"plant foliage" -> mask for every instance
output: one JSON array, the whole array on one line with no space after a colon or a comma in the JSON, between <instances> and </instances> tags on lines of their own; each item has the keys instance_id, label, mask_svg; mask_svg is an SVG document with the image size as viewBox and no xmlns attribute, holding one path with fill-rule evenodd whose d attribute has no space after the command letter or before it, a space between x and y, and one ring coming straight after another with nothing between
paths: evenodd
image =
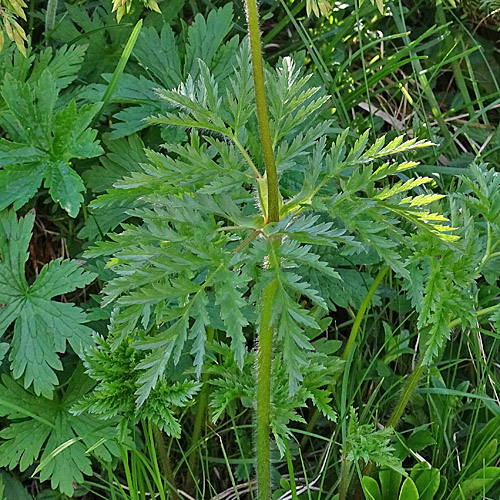
<instances>
[{"instance_id":1,"label":"plant foliage","mask_svg":"<svg viewBox=\"0 0 500 500\"><path fill-rule=\"evenodd\" d=\"M97 132L88 127L100 107L100 103L84 105L78 109L74 99L66 105L60 97L60 91L75 79L83 54L80 48L72 49L63 49L52 57L52 51L46 51L41 59L36 64L30 77L25 81L30 64L26 64L26 73L12 74L6 71L2 86L2 97L4 106L0 113L0 123L10 137L0 139L0 194L2 198L0 207L5 208L12 203L17 210L34 197L43 182L53 200L57 203L72 217L76 217L83 201L84 184L81 178L71 165L73 158L93 158L103 153L96 138ZM60 67L68 57L72 63L68 66Z\"/></svg>"},{"instance_id":2,"label":"plant foliage","mask_svg":"<svg viewBox=\"0 0 500 500\"><path fill-rule=\"evenodd\" d=\"M28 3L21 0L0 0L0 469L0 500L99 497L116 499L254 496L254 464L261 498L322 498L386 500L457 500L499 497L498 380L500 241L500 146L495 41L498 14L492 1L416 3L309 0L260 4L262 44L254 42L259 29L256 11L247 17L251 42L244 34L244 3L130 0ZM261 138L263 99L255 97L254 78L265 87L271 146ZM265 83L251 65L258 46L263 46ZM278 191L266 176L271 149L277 166Z\"/></svg>"},{"instance_id":3,"label":"plant foliage","mask_svg":"<svg viewBox=\"0 0 500 500\"><path fill-rule=\"evenodd\" d=\"M0 403L0 416L5 416L12 422L0 432L1 441L0 448L0 466L12 469L17 466L23 472L40 458L40 481L50 478L52 487L72 497L76 486L83 483L84 475L92 475L91 460L87 450L92 449L92 454L101 461L109 463L120 454L119 449L114 440L116 436L116 426L111 422L104 424L91 415L74 416L70 412L71 407L93 386L80 370L74 374L64 393L51 400L32 394L7 375L2 376Z\"/></svg>"},{"instance_id":4,"label":"plant foliage","mask_svg":"<svg viewBox=\"0 0 500 500\"><path fill-rule=\"evenodd\" d=\"M96 212L122 206L139 223L122 225L124 230L87 252L88 258L112 257L108 264L117 276L104 287L104 305L115 304L107 347L88 356L89 373L99 381L100 405L116 409L116 400L103 397L112 379L99 372L100 358L110 349L131 349L141 353L134 366L140 376L134 379L136 404L140 409L163 383L180 377L199 377L207 357L207 327L216 327L219 340L227 342L239 371L248 365L247 338L259 316L260 296L265 286L274 280L277 285L272 321L276 328L274 385L272 399L277 410L272 425L277 437L288 435L287 423L299 417L293 409L311 399L332 419L326 373L334 373L329 356L314 347L314 340L323 331L319 324L329 309L323 286L315 285L342 280L339 274L318 253L323 247L348 255L374 250L401 276L409 276L399 249L412 246L411 232L417 227L428 241L439 240L451 245L455 239L445 217L428 209L443 197L428 190L413 196L410 191L423 188L433 179L426 177L413 177L388 184L386 180L418 165L410 160L386 159L428 146L430 142L400 137L387 141L383 137L368 147L368 133L349 146L347 130L330 141L326 133L332 123L320 117L326 99L317 88L309 86L310 76L303 76L291 58L284 58L276 68L266 71L271 129L283 191L288 193L282 202L280 223L266 224L266 193L254 111L255 107L248 43L242 42L230 78L217 77L200 58L196 68L178 88L158 90L158 95L173 107L173 111L150 118L150 123L186 128L190 138L182 144L164 144L165 154L147 151L149 163L115 184L115 188L92 203ZM236 393L248 402L254 398L255 386L252 377L239 379L235 376L214 382L219 386L211 403L215 415L221 415ZM319 279L313 284L307 279L308 270L314 271ZM121 394L124 408L130 407L130 394Z\"/></svg>"},{"instance_id":5,"label":"plant foliage","mask_svg":"<svg viewBox=\"0 0 500 500\"><path fill-rule=\"evenodd\" d=\"M55 370L63 370L58 354L66 352L67 342L77 354L82 355L85 348L92 344L91 336L92 330L84 324L86 320L85 313L74 304L54 301L53 298L68 293L85 286L95 278L94 274L83 271L77 261L57 259L44 266L33 283L29 284L25 275L25 265L28 259L28 247L32 234L34 215L30 214L19 220L13 211L4 211L0 212L0 285L2 306L0 310L0 333L4 335L10 325L14 323L14 329L9 358L14 379L23 378L25 389L33 385L35 393L50 398L58 380Z\"/></svg>"}]
</instances>

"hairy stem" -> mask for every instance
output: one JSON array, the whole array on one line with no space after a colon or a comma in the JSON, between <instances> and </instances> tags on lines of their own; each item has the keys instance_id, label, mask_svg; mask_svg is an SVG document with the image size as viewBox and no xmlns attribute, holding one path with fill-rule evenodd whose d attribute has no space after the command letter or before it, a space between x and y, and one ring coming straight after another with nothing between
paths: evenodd
<instances>
[{"instance_id":1,"label":"hairy stem","mask_svg":"<svg viewBox=\"0 0 500 500\"><path fill-rule=\"evenodd\" d=\"M49 35L52 30L54 29L55 25L55 21L57 12L58 0L48 0L47 8L46 12L45 21L45 36Z\"/></svg>"},{"instance_id":2,"label":"hairy stem","mask_svg":"<svg viewBox=\"0 0 500 500\"><path fill-rule=\"evenodd\" d=\"M350 472L352 464L353 463L348 460L342 457L341 475L339 487L339 500L346 500L349 487Z\"/></svg>"},{"instance_id":3,"label":"hairy stem","mask_svg":"<svg viewBox=\"0 0 500 500\"><path fill-rule=\"evenodd\" d=\"M271 323L274 297L277 289L277 281L273 280L264 288L259 338L258 365L257 398L257 466L258 500L269 500L271 496L270 473L270 406L271 384L271 369L273 334L273 327Z\"/></svg>"},{"instance_id":4,"label":"hairy stem","mask_svg":"<svg viewBox=\"0 0 500 500\"><path fill-rule=\"evenodd\" d=\"M391 427L394 428L399 422L413 393L414 392L425 369L425 365L423 365L423 356L417 364L409 377L397 403L387 423L387 427Z\"/></svg>"},{"instance_id":5,"label":"hairy stem","mask_svg":"<svg viewBox=\"0 0 500 500\"><path fill-rule=\"evenodd\" d=\"M271 323L273 303L277 288L277 280L272 280L263 290L261 319L259 335L257 397L257 472L258 494L259 500L269 500L271 496L270 471L270 424L271 372L273 333L273 327ZM246 0L246 9L251 51L257 115L261 144L266 170L267 192L267 210L264 210L266 217L266 222L279 222L279 215L280 197L277 172L270 130L266 99L258 10L256 0ZM273 241L273 246L279 246L280 240Z\"/></svg>"},{"instance_id":6,"label":"hairy stem","mask_svg":"<svg viewBox=\"0 0 500 500\"><path fill-rule=\"evenodd\" d=\"M256 105L261 144L266 169L268 193L268 205L267 214L268 222L275 222L279 221L279 189L277 172L270 130L266 99L262 54L261 47L260 30L257 3L256 0L246 0L246 8L252 58L253 75L256 99Z\"/></svg>"},{"instance_id":7,"label":"hairy stem","mask_svg":"<svg viewBox=\"0 0 500 500\"><path fill-rule=\"evenodd\" d=\"M27 30L33 37L33 32L32 34L34 22L34 17L36 5L36 0L30 0L29 9L29 14Z\"/></svg>"}]
</instances>

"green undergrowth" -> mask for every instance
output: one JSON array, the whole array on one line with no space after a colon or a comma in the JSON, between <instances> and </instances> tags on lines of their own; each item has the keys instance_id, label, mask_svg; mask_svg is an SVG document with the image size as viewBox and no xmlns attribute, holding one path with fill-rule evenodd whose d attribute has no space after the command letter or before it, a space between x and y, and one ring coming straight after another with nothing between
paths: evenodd
<instances>
[{"instance_id":1,"label":"green undergrowth","mask_svg":"<svg viewBox=\"0 0 500 500\"><path fill-rule=\"evenodd\" d=\"M494 1L290 1L233 3L209 0L40 2L0 0L0 483L0 500L278 499L283 500L496 500L500 494L499 440L500 224L498 33L500 16Z\"/></svg>"}]
</instances>

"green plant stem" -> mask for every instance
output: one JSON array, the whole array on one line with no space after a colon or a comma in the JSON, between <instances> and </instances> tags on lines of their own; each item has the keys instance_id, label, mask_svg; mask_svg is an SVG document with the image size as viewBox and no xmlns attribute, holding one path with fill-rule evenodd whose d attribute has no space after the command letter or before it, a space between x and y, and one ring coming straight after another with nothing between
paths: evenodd
<instances>
[{"instance_id":1,"label":"green plant stem","mask_svg":"<svg viewBox=\"0 0 500 500\"><path fill-rule=\"evenodd\" d=\"M258 494L259 500L269 500L271 496L270 471L270 427L271 371L273 336L274 331L271 321L272 317L273 303L277 288L277 280L272 280L264 289L262 299L262 308L259 334L257 396L257 472ZM250 40L257 115L262 150L266 169L267 191L267 201L266 222L279 222L279 204L280 197L277 172L272 142L267 108L258 12L256 0L246 0L246 6L248 29ZM274 248L280 244L280 240L276 238L273 242ZM272 263L269 265L279 265L279 263Z\"/></svg>"},{"instance_id":2,"label":"green plant stem","mask_svg":"<svg viewBox=\"0 0 500 500\"><path fill-rule=\"evenodd\" d=\"M389 270L389 266L383 266L380 270L363 300L361 305L356 315L348 340L342 355L342 359L345 361L349 356L353 348L358 336L359 330L367 309L370 304L374 294L378 287Z\"/></svg>"},{"instance_id":3,"label":"green plant stem","mask_svg":"<svg viewBox=\"0 0 500 500\"><path fill-rule=\"evenodd\" d=\"M134 485L129 462L128 453L125 449L120 449L122 462L125 473L127 485L128 485L130 497L131 500L138 500L137 488L134 487Z\"/></svg>"},{"instance_id":4,"label":"green plant stem","mask_svg":"<svg viewBox=\"0 0 500 500\"><path fill-rule=\"evenodd\" d=\"M172 500L181 500L176 487L175 478L170 463L167 451L165 447L164 438L162 431L156 424L151 423L154 441L154 445L158 454L158 461L163 474L168 483L170 494L169 498Z\"/></svg>"},{"instance_id":5,"label":"green plant stem","mask_svg":"<svg viewBox=\"0 0 500 500\"><path fill-rule=\"evenodd\" d=\"M31 35L33 35L32 31L33 31L35 8L35 6L36 0L30 0L29 7L29 16L27 30Z\"/></svg>"},{"instance_id":6,"label":"green plant stem","mask_svg":"<svg viewBox=\"0 0 500 500\"><path fill-rule=\"evenodd\" d=\"M487 220L487 244L485 254L482 260L481 265L481 269L490 259L492 255L492 234L491 225Z\"/></svg>"},{"instance_id":7,"label":"green plant stem","mask_svg":"<svg viewBox=\"0 0 500 500\"><path fill-rule=\"evenodd\" d=\"M199 464L195 451L199 440L200 439L203 426L205 424L208 404L209 390L208 379L209 381L209 374L205 371L202 375L201 380L202 386L195 412L195 420L190 445L191 453L188 460L188 465L189 473L186 479L186 489L188 492L193 491L194 482L198 476ZM212 342L214 335L214 328L210 326L207 330L207 342Z\"/></svg>"},{"instance_id":8,"label":"green plant stem","mask_svg":"<svg viewBox=\"0 0 500 500\"><path fill-rule=\"evenodd\" d=\"M493 312L499 308L500 308L500 303L489 307L478 310L474 315L477 318L487 315ZM462 320L461 318L456 318L449 323L448 328L453 328L461 324Z\"/></svg>"},{"instance_id":9,"label":"green plant stem","mask_svg":"<svg viewBox=\"0 0 500 500\"><path fill-rule=\"evenodd\" d=\"M388 427L395 428L398 424L413 394L417 387L419 381L424 372L426 367L423 363L424 355L421 358L410 375L400 396L394 409L386 425ZM475 317L477 318L491 313L500 307L500 303L483 309L476 312ZM371 461L363 470L363 476L371 476L374 471L374 465ZM448 323L448 328L453 328L461 324L462 320L461 318L457 318ZM356 491L354 496L354 500L362 500L363 496L362 488L359 486Z\"/></svg>"},{"instance_id":10,"label":"green plant stem","mask_svg":"<svg viewBox=\"0 0 500 500\"><path fill-rule=\"evenodd\" d=\"M285 436L283 436L283 440L285 448L289 477L290 488L292 497L291 500L299 500L296 487L295 476L293 465L292 455L291 455L287 440Z\"/></svg>"},{"instance_id":11,"label":"green plant stem","mask_svg":"<svg viewBox=\"0 0 500 500\"><path fill-rule=\"evenodd\" d=\"M273 327L271 323L273 302L277 288L277 281L273 280L264 288L259 338L258 364L257 399L257 468L258 500L269 500L271 496L270 473L270 406L271 384L271 369L273 334Z\"/></svg>"},{"instance_id":12,"label":"green plant stem","mask_svg":"<svg viewBox=\"0 0 500 500\"><path fill-rule=\"evenodd\" d=\"M493 253L490 255L488 260L495 258L500 257L500 252L496 252L494 253Z\"/></svg>"},{"instance_id":13,"label":"green plant stem","mask_svg":"<svg viewBox=\"0 0 500 500\"><path fill-rule=\"evenodd\" d=\"M46 12L45 21L45 36L48 36L55 26L55 21L57 10L58 0L48 0L47 8Z\"/></svg>"},{"instance_id":14,"label":"green plant stem","mask_svg":"<svg viewBox=\"0 0 500 500\"><path fill-rule=\"evenodd\" d=\"M343 457L342 459L341 474L339 488L339 500L346 500L349 487L350 469L351 471L352 462L348 460Z\"/></svg>"},{"instance_id":15,"label":"green plant stem","mask_svg":"<svg viewBox=\"0 0 500 500\"><path fill-rule=\"evenodd\" d=\"M399 422L413 393L417 386L420 379L426 368L423 364L423 356L414 368L404 388L392 413L387 423L387 427L395 428Z\"/></svg>"},{"instance_id":16,"label":"green plant stem","mask_svg":"<svg viewBox=\"0 0 500 500\"><path fill-rule=\"evenodd\" d=\"M231 138L236 146L240 151L257 179L259 179L262 177L260 173L250 156L246 150L242 145L238 139L236 135L232 135Z\"/></svg>"},{"instance_id":17,"label":"green plant stem","mask_svg":"<svg viewBox=\"0 0 500 500\"><path fill-rule=\"evenodd\" d=\"M413 393L417 386L420 378L424 372L426 367L423 363L424 355L422 357L415 367L410 375L403 391L400 396L398 401L387 423L388 428L389 427L395 428L399 422ZM500 304L496 304L496 305L477 311L475 315L476 318L492 313L500 306ZM462 320L461 318L456 318L447 325L449 329L453 328L461 324Z\"/></svg>"},{"instance_id":18,"label":"green plant stem","mask_svg":"<svg viewBox=\"0 0 500 500\"><path fill-rule=\"evenodd\" d=\"M248 28L249 33L252 58L253 75L256 100L256 108L262 149L266 170L267 177L268 199L267 222L275 222L279 221L279 193L278 178L271 136L269 122L266 99L262 52L261 47L260 30L257 3L256 0L246 0L246 5Z\"/></svg>"},{"instance_id":19,"label":"green plant stem","mask_svg":"<svg viewBox=\"0 0 500 500\"><path fill-rule=\"evenodd\" d=\"M348 340L342 355L342 359L345 361L349 356L356 342L360 327L375 292L389 270L389 266L383 266L380 270L363 300L354 320ZM306 429L307 433L311 433L319 418L320 412L316 410L308 424ZM337 372L329 388L332 392L338 380L341 372ZM307 434L305 434L300 445L304 446L307 439Z\"/></svg>"}]
</instances>

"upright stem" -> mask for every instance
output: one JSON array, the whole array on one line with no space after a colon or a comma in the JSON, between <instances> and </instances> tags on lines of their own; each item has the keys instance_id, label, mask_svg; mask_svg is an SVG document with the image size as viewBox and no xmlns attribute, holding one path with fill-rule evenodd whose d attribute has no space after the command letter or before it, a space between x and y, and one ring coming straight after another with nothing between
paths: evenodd
<instances>
[{"instance_id":1,"label":"upright stem","mask_svg":"<svg viewBox=\"0 0 500 500\"><path fill-rule=\"evenodd\" d=\"M387 427L395 428L399 422L409 402L409 401L415 390L421 377L425 370L425 366L423 363L424 355L419 361L410 375L394 409L387 423ZM495 305L476 311L474 316L477 318L494 312L499 307L499 303ZM461 318L456 318L447 325L449 329L453 328L461 324Z\"/></svg>"},{"instance_id":2,"label":"upright stem","mask_svg":"<svg viewBox=\"0 0 500 500\"><path fill-rule=\"evenodd\" d=\"M269 500L271 497L270 474L270 412L271 378L272 345L273 339L273 327L271 323L273 302L277 287L277 281L273 280L264 288L259 338L258 365L257 400L257 466L258 500Z\"/></svg>"},{"instance_id":3,"label":"upright stem","mask_svg":"<svg viewBox=\"0 0 500 500\"><path fill-rule=\"evenodd\" d=\"M423 365L423 356L418 362L407 381L399 399L387 423L387 427L395 428L402 416L411 397L414 392L425 369L425 365Z\"/></svg>"},{"instance_id":4,"label":"upright stem","mask_svg":"<svg viewBox=\"0 0 500 500\"><path fill-rule=\"evenodd\" d=\"M48 0L45 21L45 36L48 37L51 33L55 26L55 21L57 12L58 0Z\"/></svg>"},{"instance_id":5,"label":"upright stem","mask_svg":"<svg viewBox=\"0 0 500 500\"><path fill-rule=\"evenodd\" d=\"M343 457L342 460L341 471L341 475L339 487L339 500L346 500L349 487L350 472L352 464L352 462Z\"/></svg>"},{"instance_id":6,"label":"upright stem","mask_svg":"<svg viewBox=\"0 0 500 500\"><path fill-rule=\"evenodd\" d=\"M261 48L260 30L257 4L256 0L246 0L248 29L249 33L252 58L254 85L255 89L257 114L262 150L266 169L268 193L268 207L267 214L268 222L275 222L279 221L279 192L277 172L270 130L266 100L262 53Z\"/></svg>"},{"instance_id":7,"label":"upright stem","mask_svg":"<svg viewBox=\"0 0 500 500\"><path fill-rule=\"evenodd\" d=\"M277 288L277 280L272 280L263 290L261 319L259 335L257 397L257 470L258 496L259 500L269 500L271 496L270 473L270 420L271 374L273 327L271 323L273 307L273 303ZM251 50L257 114L261 144L266 169L267 187L267 199L266 222L279 222L279 201L280 197L277 172L269 123L266 98L258 12L256 0L246 0L247 19ZM273 241L273 246L279 246L280 240ZM279 265L279 263L272 263L269 265Z\"/></svg>"}]
</instances>

